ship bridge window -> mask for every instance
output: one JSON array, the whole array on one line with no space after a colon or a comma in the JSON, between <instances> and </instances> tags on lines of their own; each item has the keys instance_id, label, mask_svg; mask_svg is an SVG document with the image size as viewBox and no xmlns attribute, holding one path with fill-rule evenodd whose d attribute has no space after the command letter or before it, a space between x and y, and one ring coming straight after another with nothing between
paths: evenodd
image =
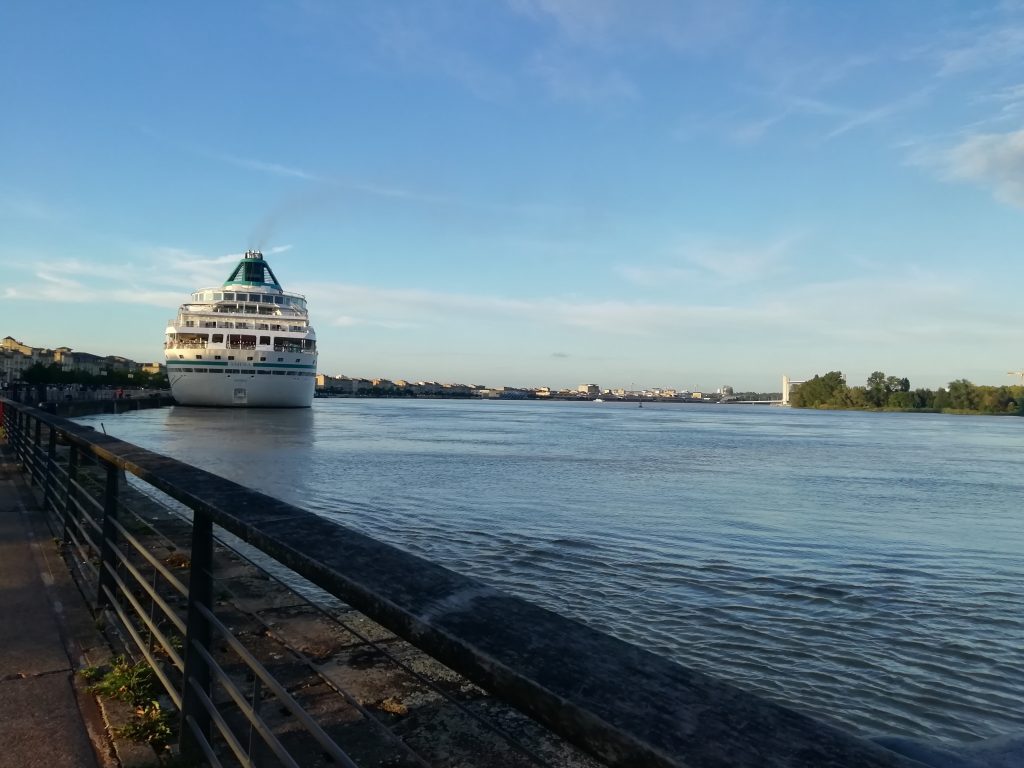
<instances>
[{"instance_id":1,"label":"ship bridge window","mask_svg":"<svg viewBox=\"0 0 1024 768\"><path fill-rule=\"evenodd\" d=\"M259 341L260 345L270 345L271 341L271 336L260 336Z\"/></svg>"},{"instance_id":2,"label":"ship bridge window","mask_svg":"<svg viewBox=\"0 0 1024 768\"><path fill-rule=\"evenodd\" d=\"M223 343L224 339L224 334L219 333L217 334L213 334L211 341L214 343Z\"/></svg>"},{"instance_id":3,"label":"ship bridge window","mask_svg":"<svg viewBox=\"0 0 1024 768\"><path fill-rule=\"evenodd\" d=\"M223 300L223 293L216 293L216 291L213 295L213 300L215 301L219 301Z\"/></svg>"},{"instance_id":4,"label":"ship bridge window","mask_svg":"<svg viewBox=\"0 0 1024 768\"><path fill-rule=\"evenodd\" d=\"M229 301L234 301L236 300L235 293L232 293L226 292L222 295L224 295L224 300Z\"/></svg>"},{"instance_id":5,"label":"ship bridge window","mask_svg":"<svg viewBox=\"0 0 1024 768\"><path fill-rule=\"evenodd\" d=\"M283 297L276 294L273 298L274 303L279 305L283 303Z\"/></svg>"}]
</instances>

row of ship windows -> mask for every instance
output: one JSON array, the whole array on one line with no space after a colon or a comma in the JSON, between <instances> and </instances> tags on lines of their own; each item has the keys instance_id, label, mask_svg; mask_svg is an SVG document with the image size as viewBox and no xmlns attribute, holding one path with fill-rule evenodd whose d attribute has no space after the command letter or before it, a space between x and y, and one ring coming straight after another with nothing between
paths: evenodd
<instances>
[{"instance_id":1,"label":"row of ship windows","mask_svg":"<svg viewBox=\"0 0 1024 768\"><path fill-rule=\"evenodd\" d=\"M202 355L196 354L193 359L200 360L204 359ZM212 359L217 360L222 360L222 355L214 355ZM267 358L264 356L260 356L260 362L266 362ZM277 362L284 362L284 357L278 357ZM185 359L185 355L179 354L177 359ZM227 359L230 360L234 360L236 356L229 355ZM246 361L253 361L253 356L248 356ZM301 358L295 358L294 362L299 363L301 362Z\"/></svg>"},{"instance_id":2,"label":"row of ship windows","mask_svg":"<svg viewBox=\"0 0 1024 768\"><path fill-rule=\"evenodd\" d=\"M226 328L256 330L266 330L296 332L300 333L305 331L304 325L290 325L266 323L251 323L239 321L199 320L187 320L183 323L183 327Z\"/></svg>"},{"instance_id":3,"label":"row of ship windows","mask_svg":"<svg viewBox=\"0 0 1024 768\"><path fill-rule=\"evenodd\" d=\"M297 297L269 294L255 294L228 292L197 292L192 295L193 301L201 302L218 301L236 301L258 303L263 303L304 308L306 307L306 300Z\"/></svg>"},{"instance_id":4,"label":"row of ship windows","mask_svg":"<svg viewBox=\"0 0 1024 768\"><path fill-rule=\"evenodd\" d=\"M174 372L203 373L215 374L224 373L229 375L233 374L252 375L284 375L293 376L312 377L316 375L313 371L281 371L255 370L257 371L238 369L215 369L183 367L179 368L175 367Z\"/></svg>"}]
</instances>

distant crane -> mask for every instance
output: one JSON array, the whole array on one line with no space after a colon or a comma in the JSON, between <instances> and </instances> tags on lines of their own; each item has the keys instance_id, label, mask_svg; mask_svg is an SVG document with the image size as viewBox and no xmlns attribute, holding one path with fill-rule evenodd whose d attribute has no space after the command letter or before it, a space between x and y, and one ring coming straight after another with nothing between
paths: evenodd
<instances>
[{"instance_id":1,"label":"distant crane","mask_svg":"<svg viewBox=\"0 0 1024 768\"><path fill-rule=\"evenodd\" d=\"M1024 371L1011 371L1006 375L1020 376L1022 385L1024 385Z\"/></svg>"}]
</instances>

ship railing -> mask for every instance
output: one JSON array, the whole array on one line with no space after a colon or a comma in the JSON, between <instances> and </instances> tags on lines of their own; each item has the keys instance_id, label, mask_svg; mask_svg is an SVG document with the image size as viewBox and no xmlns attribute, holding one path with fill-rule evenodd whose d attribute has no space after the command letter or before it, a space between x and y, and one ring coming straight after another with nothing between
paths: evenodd
<instances>
[{"instance_id":1,"label":"ship railing","mask_svg":"<svg viewBox=\"0 0 1024 768\"><path fill-rule=\"evenodd\" d=\"M204 349L208 348L208 342L202 341L184 341L178 340L176 341L167 341L163 344L165 349L179 348L182 349Z\"/></svg>"},{"instance_id":2,"label":"ship railing","mask_svg":"<svg viewBox=\"0 0 1024 768\"><path fill-rule=\"evenodd\" d=\"M232 632L218 587L215 538L229 535L335 597L609 766L811 768L909 768L917 764L873 743L488 586L317 515L189 465L31 407L1 398L3 430L75 572L94 591L96 607L118 625L150 667L179 715L176 740L186 756L203 757L212 765L306 765L313 745L316 763L356 766L346 749L352 723L325 720L323 698L313 698L317 717L299 703L302 687L275 676L249 645L264 634ZM182 511L174 518L187 534L187 549L173 549L155 528L157 516L139 500L153 497L165 498ZM565 752L540 753L504 734L527 757L514 764L561 765ZM367 708L340 689L339 694L365 717ZM424 765L423 759L406 757L395 765Z\"/></svg>"}]
</instances>

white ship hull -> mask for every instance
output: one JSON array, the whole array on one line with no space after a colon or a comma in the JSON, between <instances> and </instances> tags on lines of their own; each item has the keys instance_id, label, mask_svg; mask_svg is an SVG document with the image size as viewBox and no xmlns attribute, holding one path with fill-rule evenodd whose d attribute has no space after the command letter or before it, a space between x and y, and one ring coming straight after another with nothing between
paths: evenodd
<instances>
[{"instance_id":1,"label":"white ship hull","mask_svg":"<svg viewBox=\"0 0 1024 768\"><path fill-rule=\"evenodd\" d=\"M315 382L315 371L254 371L243 373L225 373L221 370L211 368L200 373L195 370L182 371L180 366L170 365L169 376L172 396L178 404L188 406L237 407L310 407L314 396Z\"/></svg>"}]
</instances>

